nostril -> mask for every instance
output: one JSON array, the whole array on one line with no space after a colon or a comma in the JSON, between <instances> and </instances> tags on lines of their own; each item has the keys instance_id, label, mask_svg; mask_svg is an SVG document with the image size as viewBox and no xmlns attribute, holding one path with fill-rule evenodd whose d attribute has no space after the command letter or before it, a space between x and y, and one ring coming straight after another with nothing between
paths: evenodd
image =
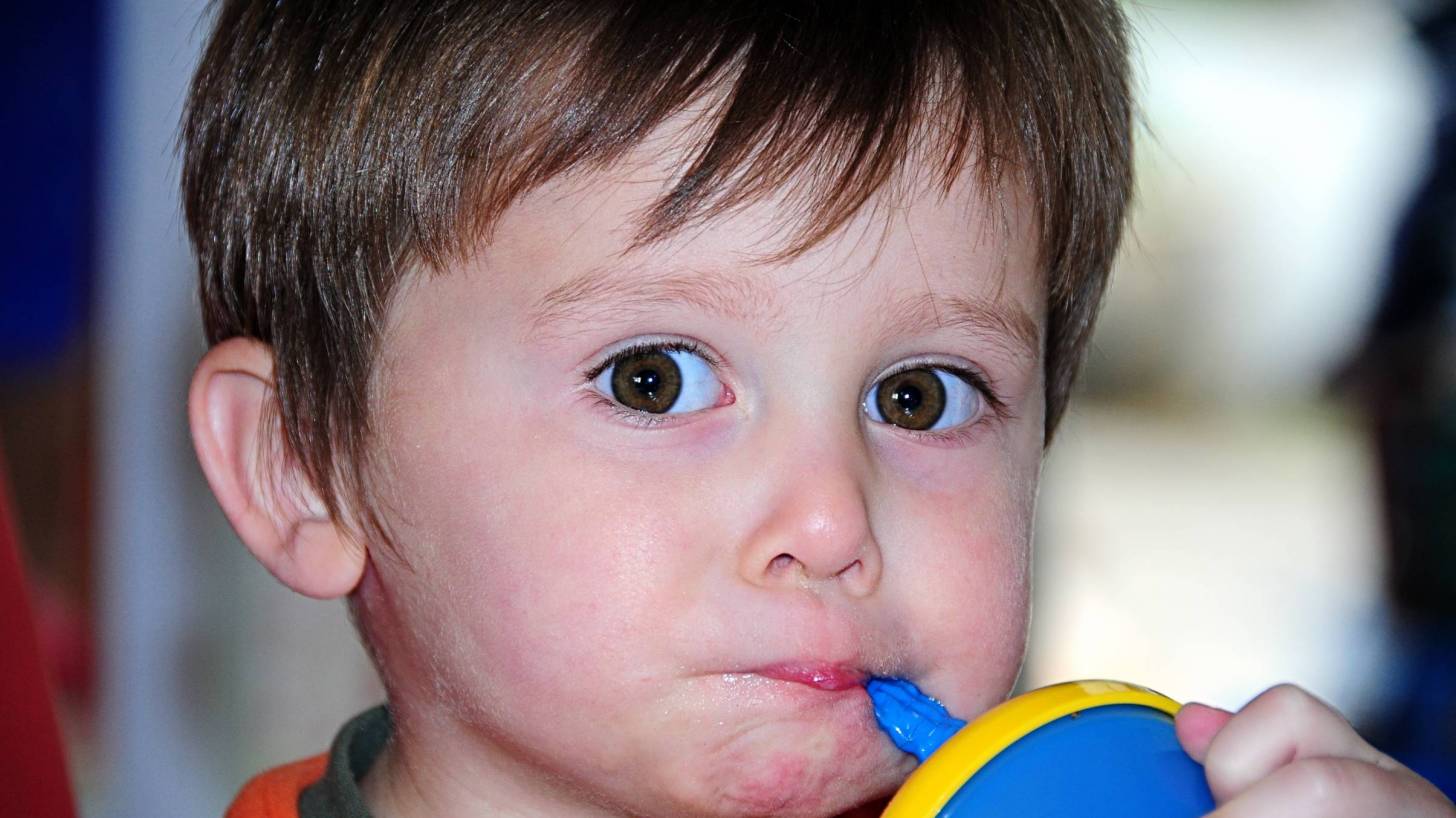
<instances>
[{"instance_id":1,"label":"nostril","mask_svg":"<svg viewBox=\"0 0 1456 818\"><path fill-rule=\"evenodd\" d=\"M770 561L769 568L770 572L779 573L789 570L797 560L791 555L787 553L780 553Z\"/></svg>"},{"instance_id":2,"label":"nostril","mask_svg":"<svg viewBox=\"0 0 1456 818\"><path fill-rule=\"evenodd\" d=\"M861 560L857 559L839 571L839 576L846 578L850 578L856 575L856 573L863 570L863 564Z\"/></svg>"}]
</instances>

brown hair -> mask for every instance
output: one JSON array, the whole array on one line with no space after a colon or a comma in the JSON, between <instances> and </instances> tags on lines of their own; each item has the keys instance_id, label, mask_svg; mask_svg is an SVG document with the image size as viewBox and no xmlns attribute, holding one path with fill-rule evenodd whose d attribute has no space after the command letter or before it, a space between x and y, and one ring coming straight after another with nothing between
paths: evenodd
<instances>
[{"instance_id":1,"label":"brown hair","mask_svg":"<svg viewBox=\"0 0 1456 818\"><path fill-rule=\"evenodd\" d=\"M1008 175L1031 196L1049 294L1046 353L1047 439L1066 407L1121 234L1131 177L1130 104L1124 21L1115 0L1015 0L855 2L713 1L614 3L561 0L224 0L193 82L182 127L185 215L199 261L205 329L211 344L236 335L256 337L274 348L278 407L287 443L336 514L341 490L359 496L358 463L367 440L369 379L387 299L408 264L436 268L471 251L509 203L561 172L612 162L684 105L712 96L718 106L684 173L644 219L638 239L647 243L778 189L790 178L803 187L803 217L793 247L803 250L835 231L892 177L924 134L944 185L971 163L989 189Z\"/></svg>"}]
</instances>

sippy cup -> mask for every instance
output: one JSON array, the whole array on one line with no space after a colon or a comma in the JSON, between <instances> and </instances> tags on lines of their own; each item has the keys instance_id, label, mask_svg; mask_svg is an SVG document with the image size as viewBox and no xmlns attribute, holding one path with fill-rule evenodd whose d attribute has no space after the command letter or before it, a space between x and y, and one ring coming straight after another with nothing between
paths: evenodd
<instances>
[{"instance_id":1,"label":"sippy cup","mask_svg":"<svg viewBox=\"0 0 1456 818\"><path fill-rule=\"evenodd\" d=\"M904 680L874 679L866 684L878 722L900 749L913 754L922 761L890 802L882 818L969 818L973 816L1022 816L1029 818L1193 818L1207 814L1214 806L1202 769L1177 744L1172 718L1180 705L1152 690L1114 681L1077 681L1041 688L1010 699L968 724L951 716L944 707Z\"/></svg>"}]
</instances>

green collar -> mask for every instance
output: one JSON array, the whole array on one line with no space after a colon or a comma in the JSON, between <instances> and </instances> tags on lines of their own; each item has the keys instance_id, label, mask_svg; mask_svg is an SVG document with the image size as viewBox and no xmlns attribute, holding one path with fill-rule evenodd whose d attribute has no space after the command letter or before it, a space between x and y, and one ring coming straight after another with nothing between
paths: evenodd
<instances>
[{"instance_id":1,"label":"green collar","mask_svg":"<svg viewBox=\"0 0 1456 818\"><path fill-rule=\"evenodd\" d=\"M392 735L392 720L386 705L381 705L364 712L347 722L337 735L330 750L327 768L323 777L300 794L298 804L299 818L371 818L359 788L359 782L378 758Z\"/></svg>"}]
</instances>

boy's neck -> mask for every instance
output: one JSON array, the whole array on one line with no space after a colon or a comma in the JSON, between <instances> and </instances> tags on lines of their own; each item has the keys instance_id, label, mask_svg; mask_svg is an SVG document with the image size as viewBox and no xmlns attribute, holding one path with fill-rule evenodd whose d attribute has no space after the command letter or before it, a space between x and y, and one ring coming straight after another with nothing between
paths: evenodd
<instances>
[{"instance_id":1,"label":"boy's neck","mask_svg":"<svg viewBox=\"0 0 1456 818\"><path fill-rule=\"evenodd\" d=\"M417 732L397 732L359 784L371 818L429 818L442 815L461 816L475 815L508 818L545 815L575 816L594 818L618 815L575 799L562 798L570 791L558 782L545 782L542 773L494 748L486 749L461 737L468 735L464 729L453 731L455 738L423 737ZM430 759L429 763L418 763L416 759Z\"/></svg>"}]
</instances>

